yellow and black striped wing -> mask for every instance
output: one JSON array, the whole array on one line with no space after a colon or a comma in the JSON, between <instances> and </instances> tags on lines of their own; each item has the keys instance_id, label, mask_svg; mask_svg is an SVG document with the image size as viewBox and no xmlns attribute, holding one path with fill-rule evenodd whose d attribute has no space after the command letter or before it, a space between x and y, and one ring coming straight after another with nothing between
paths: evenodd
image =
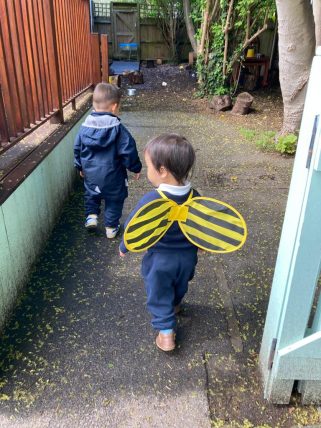
<instances>
[{"instance_id":1,"label":"yellow and black striped wing","mask_svg":"<svg viewBox=\"0 0 321 428\"><path fill-rule=\"evenodd\" d=\"M170 220L172 209L178 205L172 200L162 198L154 200L145 205L139 210L135 214L126 227L124 234L124 242L127 249L133 252L140 252L146 250L157 243L164 235L173 222L175 220L171 219Z\"/></svg>"},{"instance_id":2,"label":"yellow and black striped wing","mask_svg":"<svg viewBox=\"0 0 321 428\"><path fill-rule=\"evenodd\" d=\"M218 253L226 253L238 250L242 247L246 240L247 234L247 228L244 220L240 213L233 207L225 203L212 198L200 197L196 197L187 202L183 205L188 207L186 219L178 222L182 231L189 241L195 245L207 251Z\"/></svg>"}]
</instances>

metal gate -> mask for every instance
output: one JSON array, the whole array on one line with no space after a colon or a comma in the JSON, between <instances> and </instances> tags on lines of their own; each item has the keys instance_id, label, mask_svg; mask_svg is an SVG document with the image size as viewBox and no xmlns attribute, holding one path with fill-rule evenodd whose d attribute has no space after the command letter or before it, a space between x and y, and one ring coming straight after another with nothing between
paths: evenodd
<instances>
[{"instance_id":1,"label":"metal gate","mask_svg":"<svg viewBox=\"0 0 321 428\"><path fill-rule=\"evenodd\" d=\"M134 3L119 3L113 2L111 12L112 20L114 52L113 57L120 59L134 59L139 60L139 41L140 37L139 32L139 6Z\"/></svg>"}]
</instances>

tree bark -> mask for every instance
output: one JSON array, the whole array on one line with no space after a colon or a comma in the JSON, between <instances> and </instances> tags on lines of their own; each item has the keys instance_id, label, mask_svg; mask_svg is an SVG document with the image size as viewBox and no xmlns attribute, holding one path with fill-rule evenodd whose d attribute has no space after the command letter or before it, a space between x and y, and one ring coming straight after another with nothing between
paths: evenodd
<instances>
[{"instance_id":1,"label":"tree bark","mask_svg":"<svg viewBox=\"0 0 321 428\"><path fill-rule=\"evenodd\" d=\"M313 12L315 24L315 32L316 42L316 46L321 46L321 0L313 0Z\"/></svg>"},{"instance_id":2,"label":"tree bark","mask_svg":"<svg viewBox=\"0 0 321 428\"><path fill-rule=\"evenodd\" d=\"M212 0L207 0L206 2L206 6L203 13L203 16L201 28L201 38L200 42L198 46L198 54L202 55L203 54L204 56L204 49L208 32L211 4L212 4Z\"/></svg>"},{"instance_id":3,"label":"tree bark","mask_svg":"<svg viewBox=\"0 0 321 428\"><path fill-rule=\"evenodd\" d=\"M306 90L306 86L309 76L311 64L315 49L315 42L314 23L311 4L306 0L276 0L277 11L278 15L279 41L279 66L280 82L284 107L284 113L283 124L281 134L294 133L299 129L304 105Z\"/></svg>"},{"instance_id":4,"label":"tree bark","mask_svg":"<svg viewBox=\"0 0 321 428\"><path fill-rule=\"evenodd\" d=\"M224 45L223 65L222 70L223 68L223 75L224 79L226 78L227 70L227 66L228 46L229 40L230 22L233 9L234 1L235 0L230 0L227 16L224 31L224 40L225 38Z\"/></svg>"},{"instance_id":5,"label":"tree bark","mask_svg":"<svg viewBox=\"0 0 321 428\"><path fill-rule=\"evenodd\" d=\"M195 54L197 54L197 44L195 34L195 30L192 21L191 17L191 13L190 0L183 0L184 19L185 21L188 36L192 47Z\"/></svg>"}]
</instances>

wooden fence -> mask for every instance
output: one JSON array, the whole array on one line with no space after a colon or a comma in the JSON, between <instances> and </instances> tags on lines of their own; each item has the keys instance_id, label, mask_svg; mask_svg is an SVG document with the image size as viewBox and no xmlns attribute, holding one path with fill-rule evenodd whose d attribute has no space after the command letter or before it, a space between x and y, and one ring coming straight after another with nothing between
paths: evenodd
<instances>
[{"instance_id":1,"label":"wooden fence","mask_svg":"<svg viewBox=\"0 0 321 428\"><path fill-rule=\"evenodd\" d=\"M90 34L90 13L88 0L0 0L0 143L4 146L16 142L43 122L54 115L63 123L63 107L92 85L101 81L100 41L99 36Z\"/></svg>"},{"instance_id":2,"label":"wooden fence","mask_svg":"<svg viewBox=\"0 0 321 428\"><path fill-rule=\"evenodd\" d=\"M170 52L157 22L158 11L155 7L147 5L148 4L138 2L139 4L139 32L138 30L139 37L140 59L143 60L160 58L164 60L170 60ZM113 56L117 58L113 44L114 38L114 30L112 22L112 16L113 11L110 3L100 3L93 1L93 17L94 31L100 34L108 34L110 59ZM181 60L188 60L188 54L192 49L185 29L183 30L179 40L179 55Z\"/></svg>"}]
</instances>

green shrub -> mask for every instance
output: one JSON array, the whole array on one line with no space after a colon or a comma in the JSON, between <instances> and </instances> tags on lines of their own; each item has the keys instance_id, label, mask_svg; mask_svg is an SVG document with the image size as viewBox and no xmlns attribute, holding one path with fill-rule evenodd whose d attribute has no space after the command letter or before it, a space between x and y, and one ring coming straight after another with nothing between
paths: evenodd
<instances>
[{"instance_id":1,"label":"green shrub","mask_svg":"<svg viewBox=\"0 0 321 428\"><path fill-rule=\"evenodd\" d=\"M275 147L277 151L281 152L283 154L293 154L296 152L297 142L298 139L296 135L292 134L288 134L288 135L281 136L279 137Z\"/></svg>"},{"instance_id":2,"label":"green shrub","mask_svg":"<svg viewBox=\"0 0 321 428\"><path fill-rule=\"evenodd\" d=\"M256 135L256 131L249 129L245 128L241 128L240 130L240 134L246 139L252 141L255 135Z\"/></svg>"},{"instance_id":3,"label":"green shrub","mask_svg":"<svg viewBox=\"0 0 321 428\"><path fill-rule=\"evenodd\" d=\"M275 149L275 134L277 134L273 131L266 131L262 133L257 135L255 139L255 143L257 147L263 150L268 151L274 151Z\"/></svg>"},{"instance_id":4,"label":"green shrub","mask_svg":"<svg viewBox=\"0 0 321 428\"><path fill-rule=\"evenodd\" d=\"M295 153L297 144L297 136L293 134L289 134L284 136L276 137L276 132L272 131L268 131L260 132L250 129L244 128L240 128L240 134L247 140L255 143L256 146L262 150L267 151L275 151L279 152L283 154L289 154L291 155Z\"/></svg>"}]
</instances>

